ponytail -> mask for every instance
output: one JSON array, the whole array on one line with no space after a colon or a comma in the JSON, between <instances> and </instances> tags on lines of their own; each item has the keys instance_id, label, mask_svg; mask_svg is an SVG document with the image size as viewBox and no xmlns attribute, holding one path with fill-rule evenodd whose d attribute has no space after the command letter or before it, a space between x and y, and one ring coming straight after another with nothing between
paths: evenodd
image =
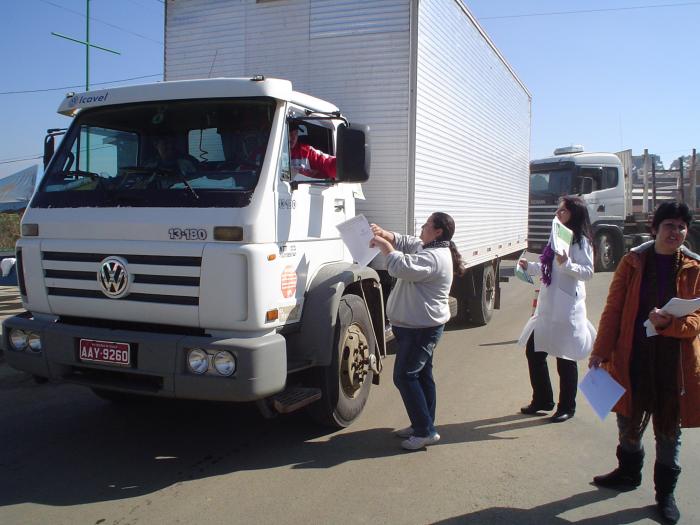
<instances>
[{"instance_id":1,"label":"ponytail","mask_svg":"<svg viewBox=\"0 0 700 525\"><path fill-rule=\"evenodd\" d=\"M449 241L449 247L451 254L454 274L461 277L465 272L464 264L462 260L462 257L452 239L455 231L455 224L453 218L449 215L443 212L434 212L431 216L434 228L442 230L442 235L436 240L441 241Z\"/></svg>"},{"instance_id":2,"label":"ponytail","mask_svg":"<svg viewBox=\"0 0 700 525\"><path fill-rule=\"evenodd\" d=\"M449 243L449 248L451 253L453 265L453 271L454 275L460 277L464 275L465 271L464 264L462 260L462 257L456 246L454 242L450 240Z\"/></svg>"}]
</instances>

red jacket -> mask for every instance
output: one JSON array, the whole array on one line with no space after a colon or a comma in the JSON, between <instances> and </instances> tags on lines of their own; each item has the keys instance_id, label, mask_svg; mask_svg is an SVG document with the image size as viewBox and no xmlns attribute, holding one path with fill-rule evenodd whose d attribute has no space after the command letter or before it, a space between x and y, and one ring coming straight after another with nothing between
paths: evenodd
<instances>
[{"instance_id":1,"label":"red jacket","mask_svg":"<svg viewBox=\"0 0 700 525\"><path fill-rule=\"evenodd\" d=\"M298 141L291 151L292 168L294 172L308 177L332 179L336 179L336 157L329 155L318 150L307 144L303 144Z\"/></svg>"},{"instance_id":2,"label":"red jacket","mask_svg":"<svg viewBox=\"0 0 700 525\"><path fill-rule=\"evenodd\" d=\"M603 359L603 366L627 390L612 410L628 418L631 414L631 396L630 363L643 269L644 253L653 248L651 241L634 249L622 259L611 283L605 308L601 317L592 355ZM681 427L700 427L700 329L700 310L682 318L675 318L667 328L658 330L658 334L679 339L681 343L681 355L678 374ZM700 261L695 254L682 249L681 268L677 275L677 297L685 299L700 297Z\"/></svg>"}]
</instances>

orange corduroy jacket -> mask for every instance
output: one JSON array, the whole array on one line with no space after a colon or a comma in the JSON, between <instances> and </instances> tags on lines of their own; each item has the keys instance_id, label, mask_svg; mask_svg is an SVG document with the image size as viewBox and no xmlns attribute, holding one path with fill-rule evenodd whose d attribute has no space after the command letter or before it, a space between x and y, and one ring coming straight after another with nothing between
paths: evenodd
<instances>
[{"instance_id":1,"label":"orange corduroy jacket","mask_svg":"<svg viewBox=\"0 0 700 525\"><path fill-rule=\"evenodd\" d=\"M599 323L598 332L592 354L604 360L602 365L625 389L625 393L614 407L613 411L627 417L631 415L631 398L630 363L645 255L653 248L653 240L635 248L622 259L611 283L605 307ZM681 339L681 356L679 364L678 390L680 403L681 427L700 427L700 312L700 310L682 318L675 318L667 328L657 331L661 335ZM677 297L687 299L700 298L700 257L682 247L681 269L676 276Z\"/></svg>"}]
</instances>

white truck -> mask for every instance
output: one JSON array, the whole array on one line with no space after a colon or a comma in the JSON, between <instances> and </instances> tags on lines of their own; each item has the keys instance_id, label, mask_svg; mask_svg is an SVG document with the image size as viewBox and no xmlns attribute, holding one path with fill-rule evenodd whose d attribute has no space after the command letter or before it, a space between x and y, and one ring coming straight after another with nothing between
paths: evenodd
<instances>
[{"instance_id":1,"label":"white truck","mask_svg":"<svg viewBox=\"0 0 700 525\"><path fill-rule=\"evenodd\" d=\"M500 259L524 250L526 242L530 95L460 1L368 3L360 9L346 2L167 2L166 10L166 82L69 95L58 110L75 118L55 153L48 137L46 174L25 215L17 248L20 292L27 313L7 320L3 329L8 364L39 377L80 383L113 400L132 395L257 402L264 412L286 412L306 406L319 421L336 426L349 425L362 411L372 382L377 381L386 347L384 305L390 283L382 271L354 264L335 226L361 210L370 220L401 233L415 234L432 211L446 211L457 220L456 242L469 269L455 284L453 305L462 320L487 323L497 301ZM300 126L305 141L337 158L336 180L300 178L294 174L288 134L291 121ZM247 72L286 76L312 93L340 101L343 111L371 128L371 179L367 127L351 124L334 104L293 90L291 82ZM156 140L166 136L180 159L166 167L157 161ZM211 74L230 78L193 79Z\"/></svg>"},{"instance_id":2,"label":"white truck","mask_svg":"<svg viewBox=\"0 0 700 525\"><path fill-rule=\"evenodd\" d=\"M613 271L626 251L650 238L650 215L657 200L672 198L686 201L696 214L694 199L695 185L691 175L686 182L682 171L676 172L665 170L664 177L657 180L655 167L651 163L651 158L646 152L643 158L640 180L634 181L632 175L633 159L631 149L615 153L586 152L581 145L556 148L553 156L531 161L528 250L534 253L540 253L548 241L552 220L560 197L564 195L579 195L586 203L593 229L595 262L596 271ZM693 251L700 249L700 229L694 220L686 242Z\"/></svg>"}]
</instances>

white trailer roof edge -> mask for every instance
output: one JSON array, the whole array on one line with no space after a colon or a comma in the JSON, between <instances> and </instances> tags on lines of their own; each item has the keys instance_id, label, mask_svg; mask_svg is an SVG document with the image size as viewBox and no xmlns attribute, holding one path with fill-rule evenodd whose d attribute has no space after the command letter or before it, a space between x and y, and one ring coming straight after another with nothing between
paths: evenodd
<instances>
[{"instance_id":1,"label":"white trailer roof edge","mask_svg":"<svg viewBox=\"0 0 700 525\"><path fill-rule=\"evenodd\" d=\"M460 7L471 21L484 39L493 50L525 92L530 99L533 99L531 94L525 85L520 79L511 66L484 30L477 20L471 13L462 0L454 0Z\"/></svg>"}]
</instances>

